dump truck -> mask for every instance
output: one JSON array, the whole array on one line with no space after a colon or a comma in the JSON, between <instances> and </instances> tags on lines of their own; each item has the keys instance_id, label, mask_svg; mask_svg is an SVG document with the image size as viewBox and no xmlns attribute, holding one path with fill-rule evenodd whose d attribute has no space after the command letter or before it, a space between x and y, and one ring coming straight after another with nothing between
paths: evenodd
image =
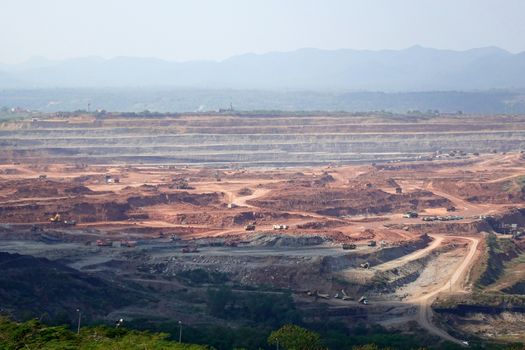
<instances>
[{"instance_id":1,"label":"dump truck","mask_svg":"<svg viewBox=\"0 0 525 350\"><path fill-rule=\"evenodd\" d=\"M287 225L279 224L277 225L273 225L273 229L276 230L287 230L289 227Z\"/></svg>"},{"instance_id":2,"label":"dump truck","mask_svg":"<svg viewBox=\"0 0 525 350\"><path fill-rule=\"evenodd\" d=\"M255 223L252 223L245 226L245 231L253 231L257 228L256 227Z\"/></svg>"},{"instance_id":3,"label":"dump truck","mask_svg":"<svg viewBox=\"0 0 525 350\"><path fill-rule=\"evenodd\" d=\"M368 305L368 299L364 296L363 296L359 299L359 303L361 303L365 305Z\"/></svg>"},{"instance_id":4,"label":"dump truck","mask_svg":"<svg viewBox=\"0 0 525 350\"><path fill-rule=\"evenodd\" d=\"M182 249L182 253L193 253L198 252L198 250L196 246L188 246L183 248Z\"/></svg>"},{"instance_id":5,"label":"dump truck","mask_svg":"<svg viewBox=\"0 0 525 350\"><path fill-rule=\"evenodd\" d=\"M316 291L316 297L322 298L325 299L330 299L330 298L329 294L320 293L319 291Z\"/></svg>"},{"instance_id":6,"label":"dump truck","mask_svg":"<svg viewBox=\"0 0 525 350\"><path fill-rule=\"evenodd\" d=\"M97 240L96 241L96 245L100 247L110 247L114 244L113 243L111 240L107 239L99 239Z\"/></svg>"},{"instance_id":7,"label":"dump truck","mask_svg":"<svg viewBox=\"0 0 525 350\"><path fill-rule=\"evenodd\" d=\"M375 247L377 245L376 241L372 240L368 242L368 246L371 247Z\"/></svg>"},{"instance_id":8,"label":"dump truck","mask_svg":"<svg viewBox=\"0 0 525 350\"><path fill-rule=\"evenodd\" d=\"M137 241L127 240L122 240L121 242L121 246L125 247L132 248L136 247L138 242Z\"/></svg>"},{"instance_id":9,"label":"dump truck","mask_svg":"<svg viewBox=\"0 0 525 350\"><path fill-rule=\"evenodd\" d=\"M368 269L370 266L371 265L367 262L363 263L361 263L360 266L361 268Z\"/></svg>"},{"instance_id":10,"label":"dump truck","mask_svg":"<svg viewBox=\"0 0 525 350\"><path fill-rule=\"evenodd\" d=\"M349 296L343 288L341 291L342 296L342 300L350 300L353 298Z\"/></svg>"}]
</instances>

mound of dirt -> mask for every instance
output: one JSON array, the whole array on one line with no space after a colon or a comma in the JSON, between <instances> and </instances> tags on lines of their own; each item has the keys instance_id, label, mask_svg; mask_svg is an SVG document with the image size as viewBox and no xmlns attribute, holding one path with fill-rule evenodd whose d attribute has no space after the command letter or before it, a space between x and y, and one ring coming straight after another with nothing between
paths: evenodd
<instances>
[{"instance_id":1,"label":"mound of dirt","mask_svg":"<svg viewBox=\"0 0 525 350\"><path fill-rule=\"evenodd\" d=\"M265 197L248 201L248 203L258 207L268 208L285 211L309 211L324 215L335 216L366 214L375 214L397 212L403 212L411 210L420 211L426 208L445 207L453 204L448 199L434 195L432 192L420 190L402 194L392 194L376 189L366 189L344 188L338 189L316 188L306 188L283 188L278 191L274 191Z\"/></svg>"},{"instance_id":2,"label":"mound of dirt","mask_svg":"<svg viewBox=\"0 0 525 350\"><path fill-rule=\"evenodd\" d=\"M253 190L250 189L250 188L244 187L246 188L243 188L236 193L240 196L248 196L253 194Z\"/></svg>"},{"instance_id":3,"label":"mound of dirt","mask_svg":"<svg viewBox=\"0 0 525 350\"><path fill-rule=\"evenodd\" d=\"M350 224L341 221L333 220L329 220L325 221L317 221L307 222L303 224L298 224L297 227L299 229L319 229L337 227L343 226L347 226Z\"/></svg>"},{"instance_id":4,"label":"mound of dirt","mask_svg":"<svg viewBox=\"0 0 525 350\"><path fill-rule=\"evenodd\" d=\"M288 235L268 233L262 233L250 238L250 245L260 246L283 247L295 247L314 246L323 244L327 241L326 237L321 236L317 235Z\"/></svg>"},{"instance_id":5,"label":"mound of dirt","mask_svg":"<svg viewBox=\"0 0 525 350\"><path fill-rule=\"evenodd\" d=\"M497 204L516 203L522 203L525 199L525 192L524 179L520 177L514 179L495 182L470 182L451 180L435 180L432 185L436 188L465 199L470 202L475 203L486 203L488 202Z\"/></svg>"}]
</instances>

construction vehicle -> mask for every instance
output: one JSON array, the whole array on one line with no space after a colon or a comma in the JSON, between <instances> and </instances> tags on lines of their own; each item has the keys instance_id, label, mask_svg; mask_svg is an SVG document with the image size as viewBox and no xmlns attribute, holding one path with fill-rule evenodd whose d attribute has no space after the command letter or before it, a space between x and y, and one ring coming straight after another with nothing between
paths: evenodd
<instances>
[{"instance_id":1,"label":"construction vehicle","mask_svg":"<svg viewBox=\"0 0 525 350\"><path fill-rule=\"evenodd\" d=\"M59 213L56 213L55 215L49 218L49 221L53 223L60 223L61 221L61 217Z\"/></svg>"},{"instance_id":2,"label":"construction vehicle","mask_svg":"<svg viewBox=\"0 0 525 350\"><path fill-rule=\"evenodd\" d=\"M66 225L70 226L74 226L76 225L76 221L74 220L65 220L62 222Z\"/></svg>"},{"instance_id":3,"label":"construction vehicle","mask_svg":"<svg viewBox=\"0 0 525 350\"><path fill-rule=\"evenodd\" d=\"M417 213L413 211L408 211L410 212L406 212L403 216L403 218L416 218L418 217L418 213Z\"/></svg>"},{"instance_id":4,"label":"construction vehicle","mask_svg":"<svg viewBox=\"0 0 525 350\"><path fill-rule=\"evenodd\" d=\"M342 300L350 300L353 298L349 296L348 296L344 289L342 289L341 292L342 296Z\"/></svg>"},{"instance_id":5,"label":"construction vehicle","mask_svg":"<svg viewBox=\"0 0 525 350\"><path fill-rule=\"evenodd\" d=\"M343 250L353 250L357 248L356 244L350 243L343 243L342 246Z\"/></svg>"},{"instance_id":6,"label":"construction vehicle","mask_svg":"<svg viewBox=\"0 0 525 350\"><path fill-rule=\"evenodd\" d=\"M182 253L194 253L198 252L198 250L196 246L188 246L183 248L182 249Z\"/></svg>"},{"instance_id":7,"label":"construction vehicle","mask_svg":"<svg viewBox=\"0 0 525 350\"><path fill-rule=\"evenodd\" d=\"M280 225L273 225L273 229L276 230L287 230L289 227L286 225L278 224Z\"/></svg>"},{"instance_id":8,"label":"construction vehicle","mask_svg":"<svg viewBox=\"0 0 525 350\"><path fill-rule=\"evenodd\" d=\"M245 226L245 231L254 231L256 229L256 225L254 221L253 223L251 223Z\"/></svg>"},{"instance_id":9,"label":"construction vehicle","mask_svg":"<svg viewBox=\"0 0 525 350\"><path fill-rule=\"evenodd\" d=\"M96 240L96 245L100 247L111 247L113 244L111 240L107 239L100 239Z\"/></svg>"},{"instance_id":10,"label":"construction vehicle","mask_svg":"<svg viewBox=\"0 0 525 350\"><path fill-rule=\"evenodd\" d=\"M136 241L126 240L122 240L121 242L121 246L128 247L128 248L132 248L136 247L138 242Z\"/></svg>"},{"instance_id":11,"label":"construction vehicle","mask_svg":"<svg viewBox=\"0 0 525 350\"><path fill-rule=\"evenodd\" d=\"M358 302L365 305L368 305L368 298L367 300L366 296L362 296L359 300Z\"/></svg>"},{"instance_id":12,"label":"construction vehicle","mask_svg":"<svg viewBox=\"0 0 525 350\"><path fill-rule=\"evenodd\" d=\"M362 262L359 266L362 268L367 269L370 267L370 264L367 262L363 263Z\"/></svg>"},{"instance_id":13,"label":"construction vehicle","mask_svg":"<svg viewBox=\"0 0 525 350\"><path fill-rule=\"evenodd\" d=\"M375 247L377 244L375 240L372 240L368 242L368 246L371 247Z\"/></svg>"},{"instance_id":14,"label":"construction vehicle","mask_svg":"<svg viewBox=\"0 0 525 350\"><path fill-rule=\"evenodd\" d=\"M322 298L325 299L330 299L330 298L329 294L318 293L320 292L318 291L316 291L316 297Z\"/></svg>"}]
</instances>

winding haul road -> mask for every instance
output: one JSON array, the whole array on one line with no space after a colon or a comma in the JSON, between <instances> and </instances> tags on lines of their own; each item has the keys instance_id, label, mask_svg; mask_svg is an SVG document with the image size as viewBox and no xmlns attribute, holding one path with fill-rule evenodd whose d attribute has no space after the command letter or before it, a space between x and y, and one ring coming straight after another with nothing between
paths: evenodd
<instances>
[{"instance_id":1,"label":"winding haul road","mask_svg":"<svg viewBox=\"0 0 525 350\"><path fill-rule=\"evenodd\" d=\"M409 301L417 304L419 308L416 320L420 325L431 333L436 335L444 339L461 345L465 345L462 341L452 336L432 323L432 317L433 313L431 308L432 302L436 299L438 294L452 288L457 291L463 289L463 282L466 274L474 262L477 249L479 244L480 238L474 237L457 237L470 241L469 249L467 254L461 264L446 283L435 290L423 296L410 300Z\"/></svg>"}]
</instances>

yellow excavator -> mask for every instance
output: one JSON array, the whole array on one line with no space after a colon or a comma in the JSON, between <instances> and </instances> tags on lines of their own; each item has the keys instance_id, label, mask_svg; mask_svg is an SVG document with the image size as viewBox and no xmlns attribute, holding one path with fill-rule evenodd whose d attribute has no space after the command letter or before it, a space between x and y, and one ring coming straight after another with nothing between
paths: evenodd
<instances>
[{"instance_id":1,"label":"yellow excavator","mask_svg":"<svg viewBox=\"0 0 525 350\"><path fill-rule=\"evenodd\" d=\"M50 222L55 223L60 223L61 221L61 217L59 213L54 214L56 215L50 217L49 220Z\"/></svg>"}]
</instances>

